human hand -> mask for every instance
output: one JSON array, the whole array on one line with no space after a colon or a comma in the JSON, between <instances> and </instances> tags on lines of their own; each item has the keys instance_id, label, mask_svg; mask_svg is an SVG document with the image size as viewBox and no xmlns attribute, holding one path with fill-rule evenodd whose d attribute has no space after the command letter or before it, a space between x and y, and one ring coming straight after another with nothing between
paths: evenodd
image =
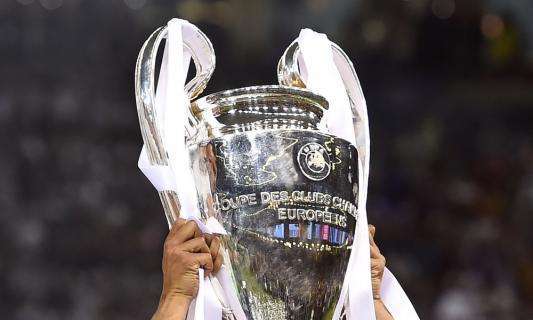
<instances>
[{"instance_id":1,"label":"human hand","mask_svg":"<svg viewBox=\"0 0 533 320\"><path fill-rule=\"evenodd\" d=\"M377 245L374 240L376 229L373 225L369 225L370 256L371 260L371 275L372 289L374 300L380 300L381 298L380 294L381 288L381 284L386 263L386 259L381 253Z\"/></svg>"},{"instance_id":2,"label":"human hand","mask_svg":"<svg viewBox=\"0 0 533 320\"><path fill-rule=\"evenodd\" d=\"M190 302L196 297L199 285L198 268L202 267L205 271L205 276L208 276L213 270L214 266L212 252L216 251L215 261L220 269L221 261L218 257L219 240L215 237L210 237L211 249L209 246L197 225L195 221L186 221L180 218L172 227L165 241L162 266L163 272L163 289L158 309L152 318L154 320L185 319Z\"/></svg>"},{"instance_id":3,"label":"human hand","mask_svg":"<svg viewBox=\"0 0 533 320\"><path fill-rule=\"evenodd\" d=\"M205 234L204 237L206 240L206 242L209 247L211 256L213 263L213 268L212 273L215 274L219 271L222 265L223 261L222 255L218 253L220 253L220 243L221 245L220 238L217 236Z\"/></svg>"},{"instance_id":4,"label":"human hand","mask_svg":"<svg viewBox=\"0 0 533 320\"><path fill-rule=\"evenodd\" d=\"M377 245L374 240L376 229L373 225L369 225L370 257L371 255L371 275L372 289L374 300L374 305L376 317L377 320L394 320L392 316L381 299L381 285L385 267L386 263L386 259L381 253Z\"/></svg>"}]
</instances>

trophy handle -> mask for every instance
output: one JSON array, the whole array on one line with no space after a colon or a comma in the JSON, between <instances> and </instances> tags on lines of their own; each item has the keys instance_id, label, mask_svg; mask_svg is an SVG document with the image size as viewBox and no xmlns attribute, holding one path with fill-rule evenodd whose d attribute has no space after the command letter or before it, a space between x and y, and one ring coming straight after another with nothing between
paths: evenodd
<instances>
[{"instance_id":1,"label":"trophy handle","mask_svg":"<svg viewBox=\"0 0 533 320\"><path fill-rule=\"evenodd\" d=\"M278 62L277 69L278 82L281 85L292 87L306 88L305 82L303 80L301 76L299 67L298 62L298 57L300 53L299 49L298 40L294 40L287 48Z\"/></svg>"},{"instance_id":2,"label":"trophy handle","mask_svg":"<svg viewBox=\"0 0 533 320\"><path fill-rule=\"evenodd\" d=\"M167 166L169 162L167 151L163 143L161 129L158 125L155 104L155 91L156 59L159 46L162 40L167 37L168 30L165 26L159 28L150 35L141 48L137 61L135 71L135 88L137 109L142 136L149 161L151 165ZM185 86L185 92L190 100L198 96L205 88L215 68L215 56L213 46L205 34L192 24L182 24L184 48L191 56L196 69L196 75ZM180 204L177 193L171 190L158 191L168 221L170 226L179 216ZM186 122L186 132L190 136L194 133L197 120L192 115L189 107L186 111L187 117Z\"/></svg>"},{"instance_id":3,"label":"trophy handle","mask_svg":"<svg viewBox=\"0 0 533 320\"><path fill-rule=\"evenodd\" d=\"M301 73L298 60L300 53L298 38L289 45L278 62L277 71L278 80L279 84L285 86L306 88L306 85ZM359 92L354 92L352 88L360 88L360 85L355 85L350 78L354 78L357 79L356 73L353 64L344 50L334 43L330 41L333 54L333 58L336 63L340 62L344 65L349 67L348 72L349 76L341 73L348 94L351 100Z\"/></svg>"},{"instance_id":4,"label":"trophy handle","mask_svg":"<svg viewBox=\"0 0 533 320\"><path fill-rule=\"evenodd\" d=\"M352 111L353 120L356 128L358 128L361 121L368 121L368 119L365 102L364 108L360 108L361 101L365 101L364 95L356 72L353 63L343 49L336 44L330 41L334 61L337 66L342 66L339 71L347 93ZM279 84L285 86L307 88L306 84L299 66L300 48L299 49L298 38L289 45L280 59L277 66L277 74ZM369 144L366 140L369 134L368 129L361 136L367 136L361 139L356 132L356 138L358 150L363 160L363 169L367 172L369 163Z\"/></svg>"}]
</instances>

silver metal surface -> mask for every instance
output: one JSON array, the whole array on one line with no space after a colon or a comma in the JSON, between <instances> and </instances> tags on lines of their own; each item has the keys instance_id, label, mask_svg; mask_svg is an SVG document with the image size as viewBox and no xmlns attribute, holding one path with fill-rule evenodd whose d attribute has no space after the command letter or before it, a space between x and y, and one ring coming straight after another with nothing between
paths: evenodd
<instances>
[{"instance_id":1,"label":"silver metal surface","mask_svg":"<svg viewBox=\"0 0 533 320\"><path fill-rule=\"evenodd\" d=\"M370 160L370 144L367 113L365 99L360 82L352 62L344 50L334 43L330 42L333 60L342 79L349 100L352 113L352 120L354 125L356 136L356 144L362 164L363 171L363 177L361 182L366 186L368 183L368 171ZM301 54L298 42L298 40L294 40L288 47L280 59L277 68L278 82L282 85L306 88L305 80L301 72L299 64L299 59Z\"/></svg>"},{"instance_id":2,"label":"silver metal surface","mask_svg":"<svg viewBox=\"0 0 533 320\"><path fill-rule=\"evenodd\" d=\"M135 69L135 90L138 116L142 135L150 163L154 165L168 165L168 159L167 152L162 140L162 132L157 123L157 115L155 105L155 91L156 57L161 42L167 35L167 27L160 27L150 35L140 50ZM210 41L199 29L191 25L193 32L187 37L183 37L185 49L190 53L195 65L196 71L195 77L186 84L185 89L189 99L193 99L203 91L209 80L215 68L215 59L214 50ZM179 215L180 204L176 192L167 190L159 192L160 197L169 225L173 224ZM186 128L188 134L193 134L196 127L195 120L188 110L188 122Z\"/></svg>"},{"instance_id":3,"label":"silver metal surface","mask_svg":"<svg viewBox=\"0 0 533 320\"><path fill-rule=\"evenodd\" d=\"M190 152L196 186L205 216L217 219L229 234L223 237L226 265L230 267L239 298L248 319L330 319L343 282L353 240L357 215L357 151L349 142L318 131L317 126L327 105L323 98L305 90L276 86L264 86L237 89L214 94L192 103L193 113L199 122L198 134L189 140Z\"/></svg>"},{"instance_id":4,"label":"silver metal surface","mask_svg":"<svg viewBox=\"0 0 533 320\"><path fill-rule=\"evenodd\" d=\"M342 48L335 43L331 42L332 53L334 62L338 65L341 64L348 69L340 73L350 102L353 116L354 117L353 121L357 124L361 121L361 116L355 105L354 101L359 100L364 100L364 96L354 67L352 62ZM305 80L303 78L300 71L299 61L300 51L298 40L294 40L287 48L281 58L279 59L277 67L277 75L279 84L283 86L306 88Z\"/></svg>"},{"instance_id":5,"label":"silver metal surface","mask_svg":"<svg viewBox=\"0 0 533 320\"><path fill-rule=\"evenodd\" d=\"M318 130L318 124L324 113L328 108L328 104L324 97L315 94L305 89L291 87L271 85L241 88L215 93L194 101L191 105L193 115L199 124L196 136L190 139L198 141L202 139L218 137L232 133L263 129L301 129Z\"/></svg>"},{"instance_id":6,"label":"silver metal surface","mask_svg":"<svg viewBox=\"0 0 533 320\"><path fill-rule=\"evenodd\" d=\"M305 88L306 86L304 79L302 79L298 59L300 54L300 50L298 40L294 40L287 48L278 62L277 69L278 80L279 84L285 86ZM355 75L355 70L351 61L345 52L335 43L331 42L331 46L333 53L334 59L341 59L351 66L351 72Z\"/></svg>"}]
</instances>

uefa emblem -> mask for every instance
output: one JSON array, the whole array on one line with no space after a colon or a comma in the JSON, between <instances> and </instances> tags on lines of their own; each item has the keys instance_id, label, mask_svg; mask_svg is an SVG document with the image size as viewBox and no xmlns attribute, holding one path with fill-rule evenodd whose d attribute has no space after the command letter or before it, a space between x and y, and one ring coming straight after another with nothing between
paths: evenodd
<instances>
[{"instance_id":1,"label":"uefa emblem","mask_svg":"<svg viewBox=\"0 0 533 320\"><path fill-rule=\"evenodd\" d=\"M324 179L329 175L331 166L330 158L328 154L326 149L321 145L317 143L312 142L304 145L300 149L298 153L297 160L300 168L303 174L308 178L315 181L320 181Z\"/></svg>"}]
</instances>

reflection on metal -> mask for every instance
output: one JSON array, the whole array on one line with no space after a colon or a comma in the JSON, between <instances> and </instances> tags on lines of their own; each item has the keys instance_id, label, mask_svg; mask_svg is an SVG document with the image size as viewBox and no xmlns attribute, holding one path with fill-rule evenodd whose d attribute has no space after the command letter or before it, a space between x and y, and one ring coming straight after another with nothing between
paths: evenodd
<instances>
[{"instance_id":1,"label":"reflection on metal","mask_svg":"<svg viewBox=\"0 0 533 320\"><path fill-rule=\"evenodd\" d=\"M198 192L206 215L216 218L229 234L223 237L226 264L230 266L235 287L248 319L327 319L331 317L343 282L354 234L357 214L356 202L357 196L357 150L346 141L321 132L316 128L327 105L324 99L305 90L278 86L262 86L226 91L202 98L192 103L193 113L199 123L197 134L189 140L190 152ZM308 166L303 169L300 162Z\"/></svg>"},{"instance_id":2,"label":"reflection on metal","mask_svg":"<svg viewBox=\"0 0 533 320\"><path fill-rule=\"evenodd\" d=\"M162 139L162 128L158 128L155 100L155 90L156 58L160 43L167 35L167 27L161 27L152 33L141 48L137 61L135 71L135 89L137 109L142 136L149 160L152 165L168 165L168 155ZM214 50L210 41L199 29L192 25L187 25L189 32L184 34L183 38L185 49L191 54L196 70L196 76L185 85L185 92L191 100L199 95L205 88L215 68L215 59ZM180 203L175 191L160 191L159 194L169 225L173 224L179 215ZM189 134L193 134L196 124L190 114L186 129Z\"/></svg>"}]
</instances>

